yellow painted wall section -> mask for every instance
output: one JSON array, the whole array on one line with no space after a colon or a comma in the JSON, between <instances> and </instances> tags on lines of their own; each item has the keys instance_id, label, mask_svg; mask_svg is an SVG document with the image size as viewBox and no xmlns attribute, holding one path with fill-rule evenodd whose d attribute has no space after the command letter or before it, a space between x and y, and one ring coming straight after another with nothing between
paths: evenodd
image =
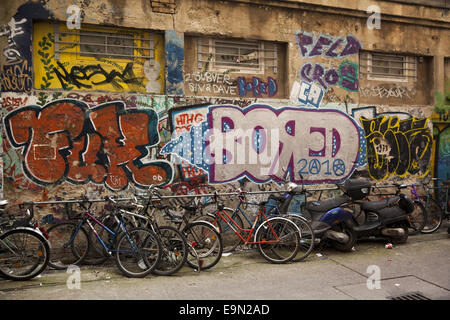
<instances>
[{"instance_id":1,"label":"yellow painted wall section","mask_svg":"<svg viewBox=\"0 0 450 320\"><path fill-rule=\"evenodd\" d=\"M69 30L65 24L57 24L42 22L34 23L33 47L34 82L36 89L47 89L80 90L90 90L114 92L133 92L159 94L164 94L164 38L162 34L120 28L110 29L95 27L84 27L80 30ZM107 33L111 35L120 34L133 35L134 57L111 56L107 57L87 55L80 53L80 45L73 42L79 43L80 31ZM150 53L148 40L153 36L154 60L147 58ZM54 43L56 29L59 33L59 43ZM54 51L59 46L60 53Z\"/></svg>"}]
</instances>

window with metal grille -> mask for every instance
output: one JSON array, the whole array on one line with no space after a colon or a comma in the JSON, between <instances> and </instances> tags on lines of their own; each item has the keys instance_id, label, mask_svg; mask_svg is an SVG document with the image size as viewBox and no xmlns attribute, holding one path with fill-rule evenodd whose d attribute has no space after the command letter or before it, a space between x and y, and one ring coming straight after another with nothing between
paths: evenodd
<instances>
[{"instance_id":1,"label":"window with metal grille","mask_svg":"<svg viewBox=\"0 0 450 320\"><path fill-rule=\"evenodd\" d=\"M197 43L198 63L198 68L203 70L206 65L210 70L217 71L224 71L231 70L235 73L264 73L266 69L271 68L275 74L277 71L277 44L265 41L256 41L236 39L223 39L199 38Z\"/></svg>"},{"instance_id":2,"label":"window with metal grille","mask_svg":"<svg viewBox=\"0 0 450 320\"><path fill-rule=\"evenodd\" d=\"M129 59L134 56L134 38L132 34L109 34L94 32L80 32L80 55L87 56L103 56L111 58L118 58Z\"/></svg>"},{"instance_id":3,"label":"window with metal grille","mask_svg":"<svg viewBox=\"0 0 450 320\"><path fill-rule=\"evenodd\" d=\"M67 53L75 53L85 57L134 60L136 58L144 58L154 60L154 46L152 33L147 37L141 37L138 33L119 31L111 31L104 29L99 29L94 31L78 30L72 30L68 32L60 31L58 25L55 23L55 58L59 59L60 54Z\"/></svg>"},{"instance_id":4,"label":"window with metal grille","mask_svg":"<svg viewBox=\"0 0 450 320\"><path fill-rule=\"evenodd\" d=\"M362 76L366 75L368 80L380 80L393 81L408 82L412 80L415 81L417 74L417 59L413 56L390 54L367 52L360 52L360 73Z\"/></svg>"}]
</instances>

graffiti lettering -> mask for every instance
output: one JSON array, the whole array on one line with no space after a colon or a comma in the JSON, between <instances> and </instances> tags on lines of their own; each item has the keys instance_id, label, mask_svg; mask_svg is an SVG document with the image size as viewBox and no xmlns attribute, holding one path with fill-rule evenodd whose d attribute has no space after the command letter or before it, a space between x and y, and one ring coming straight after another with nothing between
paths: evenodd
<instances>
[{"instance_id":1,"label":"graffiti lettering","mask_svg":"<svg viewBox=\"0 0 450 320\"><path fill-rule=\"evenodd\" d=\"M197 124L203 121L204 121L204 115L201 113L193 113L189 114L185 113L184 114L180 114L176 115L175 120L175 132L179 132L184 130L189 131L190 127L195 124Z\"/></svg>"},{"instance_id":2,"label":"graffiti lettering","mask_svg":"<svg viewBox=\"0 0 450 320\"><path fill-rule=\"evenodd\" d=\"M348 61L343 61L339 67L339 85L340 87L349 91L354 91L354 92L358 91L359 87L358 76L358 65L352 62Z\"/></svg>"},{"instance_id":3,"label":"graffiti lettering","mask_svg":"<svg viewBox=\"0 0 450 320\"><path fill-rule=\"evenodd\" d=\"M311 84L307 82L303 81L299 82L295 80L293 87L291 91L291 95L290 100L295 104L299 102L306 105L309 104L317 108L318 108L322 99L324 95L324 90L320 88L321 87L314 83Z\"/></svg>"},{"instance_id":4,"label":"graffiti lettering","mask_svg":"<svg viewBox=\"0 0 450 320\"><path fill-rule=\"evenodd\" d=\"M360 154L361 129L352 118L337 110L321 110L284 107L279 109L264 105L253 105L244 109L233 106L210 106L206 121L173 139L161 149L161 154L175 154L192 164L209 172L209 183L225 183L245 177L256 183L265 183L271 180L278 181L288 175L292 181L308 183L330 182L345 180L356 168ZM307 170L302 171L306 166Z\"/></svg>"},{"instance_id":5,"label":"graffiti lettering","mask_svg":"<svg viewBox=\"0 0 450 320\"><path fill-rule=\"evenodd\" d=\"M205 176L204 171L194 166L189 164L184 161L182 161L180 167L181 172L184 180L188 180L193 179L200 178Z\"/></svg>"},{"instance_id":6,"label":"graffiti lettering","mask_svg":"<svg viewBox=\"0 0 450 320\"><path fill-rule=\"evenodd\" d=\"M362 97L367 97L388 98L398 98L402 99L404 98L411 99L415 97L416 93L416 89L412 87L397 86L391 87L379 86L374 87L370 87L360 88L360 93Z\"/></svg>"},{"instance_id":7,"label":"graffiti lettering","mask_svg":"<svg viewBox=\"0 0 450 320\"><path fill-rule=\"evenodd\" d=\"M4 65L3 70L1 78L2 91L26 92L31 92L33 85L32 77L31 73L31 69L28 65L28 61L21 59Z\"/></svg>"},{"instance_id":8,"label":"graffiti lettering","mask_svg":"<svg viewBox=\"0 0 450 320\"><path fill-rule=\"evenodd\" d=\"M100 64L84 66L73 66L69 73L66 69L65 66L58 61L57 63L61 71L57 68L53 69L63 89L67 89L69 84L75 85L78 89L83 88L92 88L92 84L97 86L110 83L119 88L122 88L121 84L115 79L118 78L125 83L137 84L142 86L141 79L135 76L133 70L133 63L128 63L122 72L115 70L109 72L105 71ZM92 77L99 80L96 81L90 81ZM89 81L90 83L79 82L81 81Z\"/></svg>"},{"instance_id":9,"label":"graffiti lettering","mask_svg":"<svg viewBox=\"0 0 450 320\"><path fill-rule=\"evenodd\" d=\"M25 105L28 99L28 97L22 97L24 98L18 97L13 97L7 96L1 99L3 108L14 107L19 107Z\"/></svg>"},{"instance_id":10,"label":"graffiti lettering","mask_svg":"<svg viewBox=\"0 0 450 320\"><path fill-rule=\"evenodd\" d=\"M223 73L201 72L195 72L193 73L186 73L185 76L185 81L188 82L194 81L197 82L202 82L213 83L226 84L232 86L234 85L233 81L230 76L231 75Z\"/></svg>"},{"instance_id":11,"label":"graffiti lettering","mask_svg":"<svg viewBox=\"0 0 450 320\"><path fill-rule=\"evenodd\" d=\"M197 93L197 92L201 93L205 92L206 93L223 94L236 95L236 87L235 82L231 79L230 75L222 73L202 72L195 72L193 73L189 73L185 75L185 80L188 84L189 90L192 92Z\"/></svg>"},{"instance_id":12,"label":"graffiti lettering","mask_svg":"<svg viewBox=\"0 0 450 320\"><path fill-rule=\"evenodd\" d=\"M5 126L8 139L14 148L23 148L24 157L22 165L25 175L38 185L54 185L66 181L77 184L84 184L91 181L97 184L103 184L111 190L119 190L124 188L131 182L140 187L156 184L168 184L172 179L173 171L171 165L165 161L143 161L148 154L148 147L159 144L159 136L157 131L158 117L152 109L138 110L127 110L122 102L105 103L89 110L88 105L78 100L63 99L54 101L42 107L32 105L12 111L5 118Z\"/></svg>"},{"instance_id":13,"label":"graffiti lettering","mask_svg":"<svg viewBox=\"0 0 450 320\"><path fill-rule=\"evenodd\" d=\"M24 24L28 19L24 18L19 21L15 21L14 17L12 17L8 24L0 28L0 36L7 36L8 40L8 46L4 50L4 54L8 61L17 61L21 57L16 45L14 38L16 35L20 35L24 33L22 26L18 25Z\"/></svg>"},{"instance_id":14,"label":"graffiti lettering","mask_svg":"<svg viewBox=\"0 0 450 320\"><path fill-rule=\"evenodd\" d=\"M262 81L257 77L253 77L252 80L247 82L244 77L238 77L237 80L238 91L241 96L246 96L247 92L251 92L254 97L261 97L262 94L267 95L270 97L274 96L277 93L278 89L276 80L269 76L266 83Z\"/></svg>"},{"instance_id":15,"label":"graffiti lettering","mask_svg":"<svg viewBox=\"0 0 450 320\"><path fill-rule=\"evenodd\" d=\"M313 67L312 63L307 63L302 66L299 72L299 77L308 82L316 82L320 84L326 91L329 86L333 86L339 84L341 87L350 91L358 91L358 76L357 78L358 70L358 65L355 64L348 61L343 61L337 70L333 68L328 70L326 70L320 63L315 63Z\"/></svg>"},{"instance_id":16,"label":"graffiti lettering","mask_svg":"<svg viewBox=\"0 0 450 320\"><path fill-rule=\"evenodd\" d=\"M357 54L362 47L358 39L352 35L348 35L345 39L341 37L334 37L326 35L319 35L314 44L314 36L304 31L299 30L295 33L295 37L300 53L302 57L314 57L324 55L331 58L340 58L352 55ZM335 52L342 46L344 46L340 53Z\"/></svg>"},{"instance_id":17,"label":"graffiti lettering","mask_svg":"<svg viewBox=\"0 0 450 320\"><path fill-rule=\"evenodd\" d=\"M301 57L310 59L319 57L323 60L331 58L342 58L358 54L362 46L358 39L352 35L347 35L345 38L341 37L335 37L320 34L316 37L304 31L299 30L295 33L295 37ZM343 60L338 67L333 66L326 69L323 65L319 63L307 62L302 65L298 72L298 77L308 83L317 83L326 91L331 86L339 85L340 88L350 91L355 92L359 90L358 73L358 64L347 60Z\"/></svg>"},{"instance_id":18,"label":"graffiti lettering","mask_svg":"<svg viewBox=\"0 0 450 320\"><path fill-rule=\"evenodd\" d=\"M432 136L431 132L427 127L428 118L419 119L414 117L408 119L402 120L397 116L382 116L371 119L367 119L361 115L360 120L364 129L367 143L367 162L369 174L373 179L380 180L385 179L394 174L400 177L404 177L408 174L420 174L422 177L428 173L432 152Z\"/></svg>"}]
</instances>

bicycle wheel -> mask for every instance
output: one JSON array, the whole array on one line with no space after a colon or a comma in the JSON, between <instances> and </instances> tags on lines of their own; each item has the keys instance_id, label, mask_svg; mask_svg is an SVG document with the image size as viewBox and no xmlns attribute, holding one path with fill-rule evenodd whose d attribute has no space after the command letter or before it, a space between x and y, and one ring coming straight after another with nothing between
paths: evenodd
<instances>
[{"instance_id":1,"label":"bicycle wheel","mask_svg":"<svg viewBox=\"0 0 450 320\"><path fill-rule=\"evenodd\" d=\"M426 223L427 223L427 214L425 208L425 207L422 202L418 200L414 200L414 211L408 215L409 222L412 229L416 231L420 231L424 228Z\"/></svg>"},{"instance_id":2,"label":"bicycle wheel","mask_svg":"<svg viewBox=\"0 0 450 320\"><path fill-rule=\"evenodd\" d=\"M311 252L313 250L315 237L312 229L309 223L305 220L299 216L294 214L285 216L289 219L296 224L300 232L299 237L299 249L297 255L291 260L294 262L298 262L304 260Z\"/></svg>"},{"instance_id":3,"label":"bicycle wheel","mask_svg":"<svg viewBox=\"0 0 450 320\"><path fill-rule=\"evenodd\" d=\"M244 225L242 220L240 216L230 208L226 208L222 209L233 219L231 221L225 214L221 213L225 221L216 214L207 214L196 218L196 222L201 220L209 222L219 229L222 238L223 246L223 252L226 253L234 251L243 242L239 235L243 236L246 233L240 229L244 229Z\"/></svg>"},{"instance_id":4,"label":"bicycle wheel","mask_svg":"<svg viewBox=\"0 0 450 320\"><path fill-rule=\"evenodd\" d=\"M177 272L185 263L187 259L188 251L187 239L182 232L175 228L170 226L160 226L159 229L159 233L158 235L160 238L162 246L162 250L161 259L156 267L153 271L154 274L159 275L165 276L170 275Z\"/></svg>"},{"instance_id":5,"label":"bicycle wheel","mask_svg":"<svg viewBox=\"0 0 450 320\"><path fill-rule=\"evenodd\" d=\"M421 229L421 233L427 234L432 233L439 229L442 223L443 219L443 213L442 209L439 204L436 200L430 197L426 203L426 204L425 208L427 217L426 222L422 230Z\"/></svg>"},{"instance_id":6,"label":"bicycle wheel","mask_svg":"<svg viewBox=\"0 0 450 320\"><path fill-rule=\"evenodd\" d=\"M184 227L183 232L188 242L195 250L196 256L190 250L186 263L192 268L199 270L199 269L203 270L211 268L219 262L223 252L223 247L222 238L219 231L211 224L205 221L194 221Z\"/></svg>"},{"instance_id":7,"label":"bicycle wheel","mask_svg":"<svg viewBox=\"0 0 450 320\"><path fill-rule=\"evenodd\" d=\"M255 242L257 242L257 248L261 255L268 261L275 264L286 263L292 260L296 255L299 249L300 237L299 238L300 231L293 222L285 218L279 217L274 217L262 223L256 232L255 237Z\"/></svg>"},{"instance_id":8,"label":"bicycle wheel","mask_svg":"<svg viewBox=\"0 0 450 320\"><path fill-rule=\"evenodd\" d=\"M116 255L116 262L119 269L128 277L132 277L137 278L144 277L153 271L159 262L161 257L161 243L159 239L153 231L145 228L136 227L128 230L120 234L117 240L117 245L115 249Z\"/></svg>"},{"instance_id":9,"label":"bicycle wheel","mask_svg":"<svg viewBox=\"0 0 450 320\"><path fill-rule=\"evenodd\" d=\"M76 232L78 224L73 222L64 222L62 223L56 224L48 229L48 240L50 244L50 259L48 265L55 269L61 270L65 269L70 265L77 265L81 263L89 250L90 246L89 236L86 230L82 227Z\"/></svg>"},{"instance_id":10,"label":"bicycle wheel","mask_svg":"<svg viewBox=\"0 0 450 320\"><path fill-rule=\"evenodd\" d=\"M27 280L37 276L45 269L48 263L50 255L50 249L46 239L34 231L25 229L14 229L4 233L0 237L0 274L9 279L16 280Z\"/></svg>"}]
</instances>

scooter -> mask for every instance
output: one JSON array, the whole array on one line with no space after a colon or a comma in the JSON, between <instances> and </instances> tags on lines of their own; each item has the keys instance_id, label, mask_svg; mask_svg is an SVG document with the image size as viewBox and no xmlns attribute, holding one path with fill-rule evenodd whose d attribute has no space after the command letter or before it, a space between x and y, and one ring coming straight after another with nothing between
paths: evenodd
<instances>
[{"instance_id":1,"label":"scooter","mask_svg":"<svg viewBox=\"0 0 450 320\"><path fill-rule=\"evenodd\" d=\"M351 198L345 194L330 200L305 202L306 197L313 195L302 186L290 182L286 184L287 188L287 192L282 196L269 196L268 203L266 204L267 208L277 208L279 214L295 214L300 215L307 219L313 231L316 241L320 242L327 241L335 248L341 251L348 252L352 250L357 240L357 235L354 229L356 225L353 219L353 212L343 206L351 202Z\"/></svg>"},{"instance_id":2,"label":"scooter","mask_svg":"<svg viewBox=\"0 0 450 320\"><path fill-rule=\"evenodd\" d=\"M401 194L389 197L379 201L358 201L363 199L368 195L372 189L372 183L362 179L350 179L345 182L344 187L346 190L346 194L350 196L354 204L359 204L365 216L365 221L358 226L354 227L359 239L369 237L380 237L386 239L390 242L396 244L406 243L408 236L409 223L408 214L414 211L414 203L407 195Z\"/></svg>"}]
</instances>

